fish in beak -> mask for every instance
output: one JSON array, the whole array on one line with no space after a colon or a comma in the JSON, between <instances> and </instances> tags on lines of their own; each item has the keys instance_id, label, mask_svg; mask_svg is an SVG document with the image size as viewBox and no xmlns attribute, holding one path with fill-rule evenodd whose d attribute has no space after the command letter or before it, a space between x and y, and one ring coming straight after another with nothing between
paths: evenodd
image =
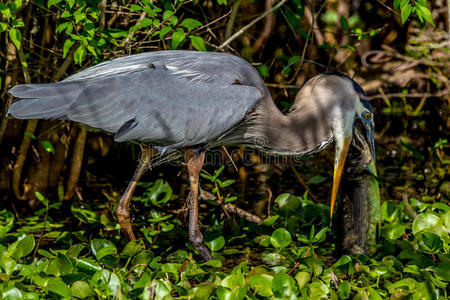
<instances>
[{"instance_id":1,"label":"fish in beak","mask_svg":"<svg viewBox=\"0 0 450 300\"><path fill-rule=\"evenodd\" d=\"M337 195L342 177L346 160L348 155L350 146L352 141L352 135L349 137L341 137L336 140L336 147L334 169L333 181L331 198L330 211L330 218L332 218L336 201ZM375 155L375 144L374 137L373 122L368 122L368 120L361 118L357 115L355 119L354 126L360 127L362 132L365 132L365 142L369 145L371 154L371 158L375 164L376 160Z\"/></svg>"}]
</instances>

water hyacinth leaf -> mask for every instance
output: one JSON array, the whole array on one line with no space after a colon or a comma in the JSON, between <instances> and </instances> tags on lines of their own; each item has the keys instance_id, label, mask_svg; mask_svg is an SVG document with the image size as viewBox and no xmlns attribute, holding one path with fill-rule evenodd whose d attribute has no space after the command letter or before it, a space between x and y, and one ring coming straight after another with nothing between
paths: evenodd
<instances>
[{"instance_id":1,"label":"water hyacinth leaf","mask_svg":"<svg viewBox=\"0 0 450 300\"><path fill-rule=\"evenodd\" d=\"M263 297L269 297L273 295L272 288L271 290L272 284L273 276L266 274L262 274L258 275L252 276L249 279L249 284L256 294L258 294Z\"/></svg>"},{"instance_id":2,"label":"water hyacinth leaf","mask_svg":"<svg viewBox=\"0 0 450 300\"><path fill-rule=\"evenodd\" d=\"M450 282L450 262L442 262L436 267L432 267L430 268L436 275L439 279L445 281Z\"/></svg>"},{"instance_id":3,"label":"water hyacinth leaf","mask_svg":"<svg viewBox=\"0 0 450 300\"><path fill-rule=\"evenodd\" d=\"M223 236L219 236L212 239L213 240L205 241L205 243L211 251L217 251L223 248L225 244L225 239Z\"/></svg>"},{"instance_id":4,"label":"water hyacinth leaf","mask_svg":"<svg viewBox=\"0 0 450 300\"><path fill-rule=\"evenodd\" d=\"M127 243L122 252L121 255L125 257L132 257L134 256L143 250L143 248L142 241L138 240L134 240Z\"/></svg>"},{"instance_id":5,"label":"water hyacinth leaf","mask_svg":"<svg viewBox=\"0 0 450 300\"><path fill-rule=\"evenodd\" d=\"M272 216L268 218L264 219L263 224L265 226L270 226L274 225L277 220L278 220L280 216L279 215L276 215Z\"/></svg>"},{"instance_id":6,"label":"water hyacinth leaf","mask_svg":"<svg viewBox=\"0 0 450 300\"><path fill-rule=\"evenodd\" d=\"M81 298L82 299L90 297L95 296L95 293L87 282L82 280L78 280L80 281L75 281L72 285L70 289L71 295L73 297Z\"/></svg>"},{"instance_id":7,"label":"water hyacinth leaf","mask_svg":"<svg viewBox=\"0 0 450 300\"><path fill-rule=\"evenodd\" d=\"M396 240L400 238L405 232L405 226L396 222L392 224L388 224L381 230L381 234L387 239Z\"/></svg>"},{"instance_id":8,"label":"water hyacinth leaf","mask_svg":"<svg viewBox=\"0 0 450 300\"><path fill-rule=\"evenodd\" d=\"M434 233L424 232L425 233L421 234L419 238L417 243L419 247L420 250L426 253L430 254L434 254L438 252L442 248L443 244L443 243L440 237Z\"/></svg>"},{"instance_id":9,"label":"water hyacinth leaf","mask_svg":"<svg viewBox=\"0 0 450 300\"><path fill-rule=\"evenodd\" d=\"M290 244L292 240L291 235L286 229L282 228L278 228L272 233L271 237L271 241L272 245L276 248L282 248L286 247Z\"/></svg>"},{"instance_id":10,"label":"water hyacinth leaf","mask_svg":"<svg viewBox=\"0 0 450 300\"><path fill-rule=\"evenodd\" d=\"M27 255L32 252L35 246L35 240L33 236L34 235L21 235L17 241L14 243L17 243L15 249L13 257L17 259L19 259Z\"/></svg>"},{"instance_id":11,"label":"water hyacinth leaf","mask_svg":"<svg viewBox=\"0 0 450 300\"><path fill-rule=\"evenodd\" d=\"M293 214L294 214L298 207L300 206L301 202L301 198L292 195L287 193L284 193L280 195L275 199L275 203L277 203L279 207L281 215L286 216Z\"/></svg>"},{"instance_id":12,"label":"water hyacinth leaf","mask_svg":"<svg viewBox=\"0 0 450 300\"><path fill-rule=\"evenodd\" d=\"M171 296L170 295L172 288L170 281L169 281L165 279L160 279L156 281L155 292L155 300L159 300L166 299L167 296Z\"/></svg>"},{"instance_id":13,"label":"water hyacinth leaf","mask_svg":"<svg viewBox=\"0 0 450 300\"><path fill-rule=\"evenodd\" d=\"M1 293L1 298L7 300L20 300L24 299L22 292L18 289L14 287L12 288L8 288Z\"/></svg>"},{"instance_id":14,"label":"water hyacinth leaf","mask_svg":"<svg viewBox=\"0 0 450 300\"><path fill-rule=\"evenodd\" d=\"M275 296L281 298L285 298L295 294L296 288L295 290L296 287L294 279L290 276L286 274L280 272L275 275L272 282L272 289Z\"/></svg>"},{"instance_id":15,"label":"water hyacinth leaf","mask_svg":"<svg viewBox=\"0 0 450 300\"><path fill-rule=\"evenodd\" d=\"M424 212L424 213L419 214L416 218L413 223L412 229L414 235L423 230L425 230L430 229L434 227L441 226L442 222L438 216L432 213L428 212Z\"/></svg>"},{"instance_id":16,"label":"water hyacinth leaf","mask_svg":"<svg viewBox=\"0 0 450 300\"><path fill-rule=\"evenodd\" d=\"M201 264L201 266L209 266L214 268L218 268L222 267L222 263L221 261L216 259L211 259L213 260L206 261L206 262Z\"/></svg>"},{"instance_id":17,"label":"water hyacinth leaf","mask_svg":"<svg viewBox=\"0 0 450 300\"><path fill-rule=\"evenodd\" d=\"M245 283L245 279L243 274L234 274L226 276L223 280L222 279L221 285L232 290L244 285Z\"/></svg>"},{"instance_id":18,"label":"water hyacinth leaf","mask_svg":"<svg viewBox=\"0 0 450 300\"><path fill-rule=\"evenodd\" d=\"M389 202L384 202L381 207L381 215L385 221L392 223L393 222L399 217L399 213L400 213L396 203L391 201Z\"/></svg>"},{"instance_id":19,"label":"water hyacinth leaf","mask_svg":"<svg viewBox=\"0 0 450 300\"><path fill-rule=\"evenodd\" d=\"M91 242L91 250L98 260L101 260L103 257L117 253L117 249L113 243L107 240L103 239L93 239Z\"/></svg>"}]
</instances>

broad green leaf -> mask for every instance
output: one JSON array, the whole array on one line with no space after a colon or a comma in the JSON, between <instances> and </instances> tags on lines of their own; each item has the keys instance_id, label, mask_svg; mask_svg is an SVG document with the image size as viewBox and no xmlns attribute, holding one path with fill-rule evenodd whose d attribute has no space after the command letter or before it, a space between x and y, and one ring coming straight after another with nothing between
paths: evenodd
<instances>
[{"instance_id":1,"label":"broad green leaf","mask_svg":"<svg viewBox=\"0 0 450 300\"><path fill-rule=\"evenodd\" d=\"M341 16L340 19L340 23L341 27L343 30L347 30L349 26L347 19L343 16Z\"/></svg>"},{"instance_id":2,"label":"broad green leaf","mask_svg":"<svg viewBox=\"0 0 450 300\"><path fill-rule=\"evenodd\" d=\"M1 293L1 299L4 300L23 300L24 298L22 292L18 289L14 287L10 288L8 288Z\"/></svg>"},{"instance_id":3,"label":"broad green leaf","mask_svg":"<svg viewBox=\"0 0 450 300\"><path fill-rule=\"evenodd\" d=\"M224 278L221 283L222 286L228 288L232 290L244 285L245 283L245 279L243 274L235 274L237 275L232 274L234 275L229 275Z\"/></svg>"},{"instance_id":4,"label":"broad green leaf","mask_svg":"<svg viewBox=\"0 0 450 300\"><path fill-rule=\"evenodd\" d=\"M75 43L75 41L69 38L70 39L66 39L66 40L63 47L63 58L65 58L69 52L69 51L71 48Z\"/></svg>"},{"instance_id":5,"label":"broad green leaf","mask_svg":"<svg viewBox=\"0 0 450 300\"><path fill-rule=\"evenodd\" d=\"M87 282L82 280L80 280L73 283L70 289L71 295L73 297L81 298L82 299L89 297L95 296L95 293Z\"/></svg>"},{"instance_id":6,"label":"broad green leaf","mask_svg":"<svg viewBox=\"0 0 450 300\"><path fill-rule=\"evenodd\" d=\"M177 49L180 44L185 40L185 35L186 35L184 31L177 31L173 33L171 41L171 48L173 49Z\"/></svg>"},{"instance_id":7,"label":"broad green leaf","mask_svg":"<svg viewBox=\"0 0 450 300\"><path fill-rule=\"evenodd\" d=\"M427 232L423 232L420 236L417 243L419 247L420 250L426 253L430 254L434 254L438 252L442 249L443 243L440 237L437 235L433 233Z\"/></svg>"},{"instance_id":8,"label":"broad green leaf","mask_svg":"<svg viewBox=\"0 0 450 300\"><path fill-rule=\"evenodd\" d=\"M271 288L272 284L273 276L266 274L262 274L258 275L252 276L249 279L249 284L256 294L258 294L263 297L269 297L273 295L272 289Z\"/></svg>"},{"instance_id":9,"label":"broad green leaf","mask_svg":"<svg viewBox=\"0 0 450 300\"><path fill-rule=\"evenodd\" d=\"M0 33L6 31L7 27L7 24L2 22L0 22Z\"/></svg>"},{"instance_id":10,"label":"broad green leaf","mask_svg":"<svg viewBox=\"0 0 450 300\"><path fill-rule=\"evenodd\" d=\"M45 197L39 192L35 192L35 195L38 200L42 203L44 204L44 206L48 207L49 203L48 199Z\"/></svg>"},{"instance_id":11,"label":"broad green leaf","mask_svg":"<svg viewBox=\"0 0 450 300\"><path fill-rule=\"evenodd\" d=\"M196 36L190 35L189 37L193 46L196 50L205 52L207 51L203 38Z\"/></svg>"},{"instance_id":12,"label":"broad green leaf","mask_svg":"<svg viewBox=\"0 0 450 300\"><path fill-rule=\"evenodd\" d=\"M405 226L396 222L392 224L388 224L381 230L381 234L387 239L396 240L400 238L405 232Z\"/></svg>"},{"instance_id":13,"label":"broad green leaf","mask_svg":"<svg viewBox=\"0 0 450 300\"><path fill-rule=\"evenodd\" d=\"M436 215L432 213L428 212L424 212L424 213L419 214L414 221L412 226L413 234L416 234L421 231L424 230L432 228L436 226L442 225L440 218Z\"/></svg>"},{"instance_id":14,"label":"broad green leaf","mask_svg":"<svg viewBox=\"0 0 450 300\"><path fill-rule=\"evenodd\" d=\"M428 7L424 6L418 2L416 2L415 10L418 15L424 19L433 26L435 26L435 25L433 21L431 13Z\"/></svg>"},{"instance_id":15,"label":"broad green leaf","mask_svg":"<svg viewBox=\"0 0 450 300\"><path fill-rule=\"evenodd\" d=\"M287 193L286 193L279 195L275 200L275 204L276 202L279 206L280 212L282 216L288 216L294 214L299 207L301 203L301 198L292 195Z\"/></svg>"},{"instance_id":16,"label":"broad green leaf","mask_svg":"<svg viewBox=\"0 0 450 300\"><path fill-rule=\"evenodd\" d=\"M207 241L205 241L205 243L211 250L212 251L217 251L223 248L225 244L225 239L223 236L219 236L211 240Z\"/></svg>"},{"instance_id":17,"label":"broad green leaf","mask_svg":"<svg viewBox=\"0 0 450 300\"><path fill-rule=\"evenodd\" d=\"M81 45L75 50L74 55L74 59L75 63L81 65L81 64L84 59L86 55L86 48L82 45Z\"/></svg>"},{"instance_id":18,"label":"broad green leaf","mask_svg":"<svg viewBox=\"0 0 450 300\"><path fill-rule=\"evenodd\" d=\"M351 257L347 255L343 255L332 267L332 268L336 268L347 264L351 262L352 261Z\"/></svg>"},{"instance_id":19,"label":"broad green leaf","mask_svg":"<svg viewBox=\"0 0 450 300\"><path fill-rule=\"evenodd\" d=\"M345 281L340 284L339 285L339 297L342 299L348 299L350 296L351 292L351 288L350 284L346 281Z\"/></svg>"},{"instance_id":20,"label":"broad green leaf","mask_svg":"<svg viewBox=\"0 0 450 300\"><path fill-rule=\"evenodd\" d=\"M401 8L401 18L403 25L406 22L411 13L413 9L412 5L410 4L409 4L402 7Z\"/></svg>"},{"instance_id":21,"label":"broad green leaf","mask_svg":"<svg viewBox=\"0 0 450 300\"><path fill-rule=\"evenodd\" d=\"M302 290L305 285L309 282L311 274L307 272L301 271L303 272L298 272L295 277L295 279L297 282L299 290Z\"/></svg>"},{"instance_id":22,"label":"broad green leaf","mask_svg":"<svg viewBox=\"0 0 450 300\"><path fill-rule=\"evenodd\" d=\"M387 202L383 202L382 206L381 207L381 215L385 221L391 223L398 219L400 212L396 203L391 201Z\"/></svg>"},{"instance_id":23,"label":"broad green leaf","mask_svg":"<svg viewBox=\"0 0 450 300\"><path fill-rule=\"evenodd\" d=\"M17 49L20 49L22 37L21 31L15 28L10 28L9 32L9 36L12 42L13 42Z\"/></svg>"},{"instance_id":24,"label":"broad green leaf","mask_svg":"<svg viewBox=\"0 0 450 300\"><path fill-rule=\"evenodd\" d=\"M194 19L190 18L185 18L180 25L181 26L185 27L188 29L188 33L189 32L196 28L203 25L202 24L202 23Z\"/></svg>"},{"instance_id":25,"label":"broad green leaf","mask_svg":"<svg viewBox=\"0 0 450 300\"><path fill-rule=\"evenodd\" d=\"M163 20L165 21L170 18L173 14L173 11L169 10L165 10L167 11L164 11L163 16Z\"/></svg>"},{"instance_id":26,"label":"broad green leaf","mask_svg":"<svg viewBox=\"0 0 450 300\"><path fill-rule=\"evenodd\" d=\"M291 242L292 241L290 233L285 229L283 228L278 228L272 233L271 237L271 241L272 245L276 248L280 248L287 247Z\"/></svg>"},{"instance_id":27,"label":"broad green leaf","mask_svg":"<svg viewBox=\"0 0 450 300\"><path fill-rule=\"evenodd\" d=\"M286 298L291 296L295 294L296 288L295 282L293 278L290 276L281 272L276 274L273 278L272 283L272 290L275 296L281 298Z\"/></svg>"},{"instance_id":28,"label":"broad green leaf","mask_svg":"<svg viewBox=\"0 0 450 300\"><path fill-rule=\"evenodd\" d=\"M117 253L117 249L113 243L107 240L103 239L93 239L91 242L91 250L98 260L101 260L103 257Z\"/></svg>"},{"instance_id":29,"label":"broad green leaf","mask_svg":"<svg viewBox=\"0 0 450 300\"><path fill-rule=\"evenodd\" d=\"M18 239L16 248L13 256L17 259L19 259L27 255L33 251L35 246L35 240L33 236L34 235L23 235Z\"/></svg>"}]
</instances>

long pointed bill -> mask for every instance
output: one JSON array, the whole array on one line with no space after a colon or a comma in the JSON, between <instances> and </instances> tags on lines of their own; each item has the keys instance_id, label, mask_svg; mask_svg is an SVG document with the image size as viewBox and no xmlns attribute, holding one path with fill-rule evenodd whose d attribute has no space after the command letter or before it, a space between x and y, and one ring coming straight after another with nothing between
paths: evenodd
<instances>
[{"instance_id":1,"label":"long pointed bill","mask_svg":"<svg viewBox=\"0 0 450 300\"><path fill-rule=\"evenodd\" d=\"M330 209L330 218L332 218L336 199L338 191L346 160L350 146L352 138L352 137L348 138L345 138L342 147L339 152L337 151L335 155L335 161L333 181Z\"/></svg>"}]
</instances>

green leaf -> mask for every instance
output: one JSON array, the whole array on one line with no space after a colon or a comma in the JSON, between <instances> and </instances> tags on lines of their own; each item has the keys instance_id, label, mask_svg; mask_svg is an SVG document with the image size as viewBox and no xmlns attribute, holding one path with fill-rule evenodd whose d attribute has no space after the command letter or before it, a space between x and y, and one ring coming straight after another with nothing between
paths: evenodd
<instances>
[{"instance_id":1,"label":"green leaf","mask_svg":"<svg viewBox=\"0 0 450 300\"><path fill-rule=\"evenodd\" d=\"M250 287L254 290L256 294L258 294L263 297L270 297L273 295L272 288L271 290L272 284L273 276L266 274L258 274L260 275L251 276L249 279L249 283Z\"/></svg>"},{"instance_id":2,"label":"green leaf","mask_svg":"<svg viewBox=\"0 0 450 300\"><path fill-rule=\"evenodd\" d=\"M27 255L32 252L35 246L35 240L33 236L34 235L23 235L18 239L16 248L13 255L15 259L19 259Z\"/></svg>"},{"instance_id":3,"label":"green leaf","mask_svg":"<svg viewBox=\"0 0 450 300\"><path fill-rule=\"evenodd\" d=\"M22 36L21 31L15 28L10 28L9 32L9 36L12 41L18 50L19 50L21 45Z\"/></svg>"},{"instance_id":4,"label":"green leaf","mask_svg":"<svg viewBox=\"0 0 450 300\"><path fill-rule=\"evenodd\" d=\"M212 251L217 251L223 248L225 244L225 239L223 236L219 236L209 241L205 241L205 243L211 250Z\"/></svg>"},{"instance_id":5,"label":"green leaf","mask_svg":"<svg viewBox=\"0 0 450 300\"><path fill-rule=\"evenodd\" d=\"M47 4L47 8L51 8L50 7L57 4L61 2L63 0L49 0Z\"/></svg>"},{"instance_id":6,"label":"green leaf","mask_svg":"<svg viewBox=\"0 0 450 300\"><path fill-rule=\"evenodd\" d=\"M343 255L332 267L332 268L336 268L347 264L351 262L352 261L351 257L347 255Z\"/></svg>"},{"instance_id":7,"label":"green leaf","mask_svg":"<svg viewBox=\"0 0 450 300\"><path fill-rule=\"evenodd\" d=\"M299 207L301 203L301 198L292 195L287 193L285 193L280 195L275 199L275 203L277 203L279 207L281 215L285 217L294 214Z\"/></svg>"},{"instance_id":8,"label":"green leaf","mask_svg":"<svg viewBox=\"0 0 450 300\"><path fill-rule=\"evenodd\" d=\"M24 27L25 25L23 21L19 19L17 20L15 20L11 25L16 28Z\"/></svg>"},{"instance_id":9,"label":"green leaf","mask_svg":"<svg viewBox=\"0 0 450 300\"><path fill-rule=\"evenodd\" d=\"M93 239L91 242L91 249L94 255L96 256L97 260L101 260L103 257L117 253L117 249L113 243L107 240L103 239Z\"/></svg>"},{"instance_id":10,"label":"green leaf","mask_svg":"<svg viewBox=\"0 0 450 300\"><path fill-rule=\"evenodd\" d=\"M43 196L40 192L35 192L35 195L38 200L42 203L44 204L44 206L48 207L49 203L48 199Z\"/></svg>"},{"instance_id":11,"label":"green leaf","mask_svg":"<svg viewBox=\"0 0 450 300\"><path fill-rule=\"evenodd\" d=\"M343 16L341 16L340 19L340 23L341 27L343 30L347 30L349 26L347 19Z\"/></svg>"},{"instance_id":12,"label":"green leaf","mask_svg":"<svg viewBox=\"0 0 450 300\"><path fill-rule=\"evenodd\" d=\"M164 11L163 16L163 20L165 21L170 18L173 14L173 11L169 10L165 10L167 11Z\"/></svg>"},{"instance_id":13,"label":"green leaf","mask_svg":"<svg viewBox=\"0 0 450 300\"><path fill-rule=\"evenodd\" d=\"M310 273L302 271L303 272L298 272L295 277L295 279L297 282L299 290L302 290L309 281L311 276Z\"/></svg>"},{"instance_id":14,"label":"green leaf","mask_svg":"<svg viewBox=\"0 0 450 300\"><path fill-rule=\"evenodd\" d=\"M428 7L422 5L418 2L416 2L415 10L418 15L420 16L433 26L435 26L434 22L433 21L431 13Z\"/></svg>"},{"instance_id":15,"label":"green leaf","mask_svg":"<svg viewBox=\"0 0 450 300\"><path fill-rule=\"evenodd\" d=\"M406 229L404 225L397 223L399 222L395 222L392 224L388 224L381 230L381 234L387 239L396 240L400 238L405 232L405 228Z\"/></svg>"},{"instance_id":16,"label":"green leaf","mask_svg":"<svg viewBox=\"0 0 450 300\"><path fill-rule=\"evenodd\" d=\"M70 34L72 32L73 28L73 26L71 22L62 22L56 29L56 33L60 33L60 32L64 31L68 34Z\"/></svg>"},{"instance_id":17,"label":"green leaf","mask_svg":"<svg viewBox=\"0 0 450 300\"><path fill-rule=\"evenodd\" d=\"M169 33L172 29L172 27L170 26L165 27L161 28L159 36L161 40L162 39L168 34L166 33Z\"/></svg>"},{"instance_id":18,"label":"green leaf","mask_svg":"<svg viewBox=\"0 0 450 300\"><path fill-rule=\"evenodd\" d=\"M294 279L288 275L280 272L276 274L273 278L272 285L272 290L275 296L281 298L287 298L295 294L295 289L296 287Z\"/></svg>"},{"instance_id":19,"label":"green leaf","mask_svg":"<svg viewBox=\"0 0 450 300\"><path fill-rule=\"evenodd\" d=\"M55 277L49 277L48 280L48 289L53 292L66 298L69 298L71 294L69 287L67 286L61 278Z\"/></svg>"},{"instance_id":20,"label":"green leaf","mask_svg":"<svg viewBox=\"0 0 450 300\"><path fill-rule=\"evenodd\" d=\"M69 8L72 9L75 3L75 0L67 0L65 1L69 4Z\"/></svg>"},{"instance_id":21,"label":"green leaf","mask_svg":"<svg viewBox=\"0 0 450 300\"><path fill-rule=\"evenodd\" d=\"M383 202L382 206L381 207L381 215L385 221L391 223L398 219L400 212L398 208L396 203L391 201L392 202Z\"/></svg>"},{"instance_id":22,"label":"green leaf","mask_svg":"<svg viewBox=\"0 0 450 300\"><path fill-rule=\"evenodd\" d=\"M53 153L51 154L55 154L55 151L53 145L48 141L42 141L41 139L40 143L44 149L48 152Z\"/></svg>"},{"instance_id":23,"label":"green leaf","mask_svg":"<svg viewBox=\"0 0 450 300\"><path fill-rule=\"evenodd\" d=\"M438 278L445 281L450 282L450 262L442 262L436 267L429 268L435 272Z\"/></svg>"},{"instance_id":24,"label":"green leaf","mask_svg":"<svg viewBox=\"0 0 450 300\"><path fill-rule=\"evenodd\" d=\"M75 50L74 55L74 59L75 63L81 65L81 64L84 59L86 55L86 50L84 46L82 45L81 45Z\"/></svg>"},{"instance_id":25,"label":"green leaf","mask_svg":"<svg viewBox=\"0 0 450 300\"><path fill-rule=\"evenodd\" d=\"M1 293L1 299L6 300L23 300L24 298L22 292L18 289L14 287L10 288L8 288Z\"/></svg>"},{"instance_id":26,"label":"green leaf","mask_svg":"<svg viewBox=\"0 0 450 300\"><path fill-rule=\"evenodd\" d=\"M139 5L135 4L132 4L130 8L130 12L142 11L143 9L143 7Z\"/></svg>"},{"instance_id":27,"label":"green leaf","mask_svg":"<svg viewBox=\"0 0 450 300\"><path fill-rule=\"evenodd\" d=\"M410 4L404 5L406 6L401 7L401 16L402 24L404 24L407 20L411 13L413 9L412 5Z\"/></svg>"},{"instance_id":28,"label":"green leaf","mask_svg":"<svg viewBox=\"0 0 450 300\"><path fill-rule=\"evenodd\" d=\"M327 179L325 177L318 175L316 176L314 176L309 179L308 180L306 183L307 185L312 184L318 184L323 182Z\"/></svg>"},{"instance_id":29,"label":"green leaf","mask_svg":"<svg viewBox=\"0 0 450 300\"><path fill-rule=\"evenodd\" d=\"M191 35L189 37L193 46L196 50L206 52L207 50L203 38Z\"/></svg>"},{"instance_id":30,"label":"green leaf","mask_svg":"<svg viewBox=\"0 0 450 300\"><path fill-rule=\"evenodd\" d=\"M11 14L10 8L6 5L4 4L6 3L1 2L0 5L0 12L9 22Z\"/></svg>"},{"instance_id":31,"label":"green leaf","mask_svg":"<svg viewBox=\"0 0 450 300\"><path fill-rule=\"evenodd\" d=\"M89 297L95 296L95 293L90 286L86 281L78 280L80 281L75 281L70 288L71 296L83 299Z\"/></svg>"},{"instance_id":32,"label":"green leaf","mask_svg":"<svg viewBox=\"0 0 450 300\"><path fill-rule=\"evenodd\" d=\"M439 236L433 233L425 232L421 234L418 240L418 245L420 250L426 253L431 254L435 254L439 252L442 249L443 243Z\"/></svg>"},{"instance_id":33,"label":"green leaf","mask_svg":"<svg viewBox=\"0 0 450 300\"><path fill-rule=\"evenodd\" d=\"M4 209L0 211L0 239L4 237L12 228L14 224L14 214Z\"/></svg>"},{"instance_id":34,"label":"green leaf","mask_svg":"<svg viewBox=\"0 0 450 300\"><path fill-rule=\"evenodd\" d=\"M412 229L414 235L423 230L429 229L434 227L437 226L442 225L441 222L440 218L436 215L432 214L434 213L424 212L426 213L422 213L417 216L413 223Z\"/></svg>"},{"instance_id":35,"label":"green leaf","mask_svg":"<svg viewBox=\"0 0 450 300\"><path fill-rule=\"evenodd\" d=\"M177 31L173 33L171 41L171 48L173 49L177 49L180 44L185 40L185 32L183 31Z\"/></svg>"},{"instance_id":36,"label":"green leaf","mask_svg":"<svg viewBox=\"0 0 450 300\"><path fill-rule=\"evenodd\" d=\"M81 7L75 11L73 15L74 15L75 20L75 24L79 23L82 20L86 18L86 15L84 11L84 7Z\"/></svg>"},{"instance_id":37,"label":"green leaf","mask_svg":"<svg viewBox=\"0 0 450 300\"><path fill-rule=\"evenodd\" d=\"M203 25L202 24L202 23L194 19L190 18L185 18L180 25L181 26L186 27L188 31L189 32L196 28Z\"/></svg>"},{"instance_id":38,"label":"green leaf","mask_svg":"<svg viewBox=\"0 0 450 300\"><path fill-rule=\"evenodd\" d=\"M276 248L283 248L288 246L291 242L292 241L290 233L285 229L283 228L278 228L272 233L271 237L271 241L272 245Z\"/></svg>"},{"instance_id":39,"label":"green leaf","mask_svg":"<svg viewBox=\"0 0 450 300\"><path fill-rule=\"evenodd\" d=\"M4 30L5 32L7 28L7 24L2 22L0 22L0 33L4 32Z\"/></svg>"},{"instance_id":40,"label":"green leaf","mask_svg":"<svg viewBox=\"0 0 450 300\"><path fill-rule=\"evenodd\" d=\"M65 58L69 52L71 48L75 43L75 41L70 38L68 39L66 39L66 40L63 47L63 58Z\"/></svg>"},{"instance_id":41,"label":"green leaf","mask_svg":"<svg viewBox=\"0 0 450 300\"><path fill-rule=\"evenodd\" d=\"M339 285L339 297L342 299L347 299L349 298L351 293L351 289L350 285L346 280Z\"/></svg>"}]
</instances>

